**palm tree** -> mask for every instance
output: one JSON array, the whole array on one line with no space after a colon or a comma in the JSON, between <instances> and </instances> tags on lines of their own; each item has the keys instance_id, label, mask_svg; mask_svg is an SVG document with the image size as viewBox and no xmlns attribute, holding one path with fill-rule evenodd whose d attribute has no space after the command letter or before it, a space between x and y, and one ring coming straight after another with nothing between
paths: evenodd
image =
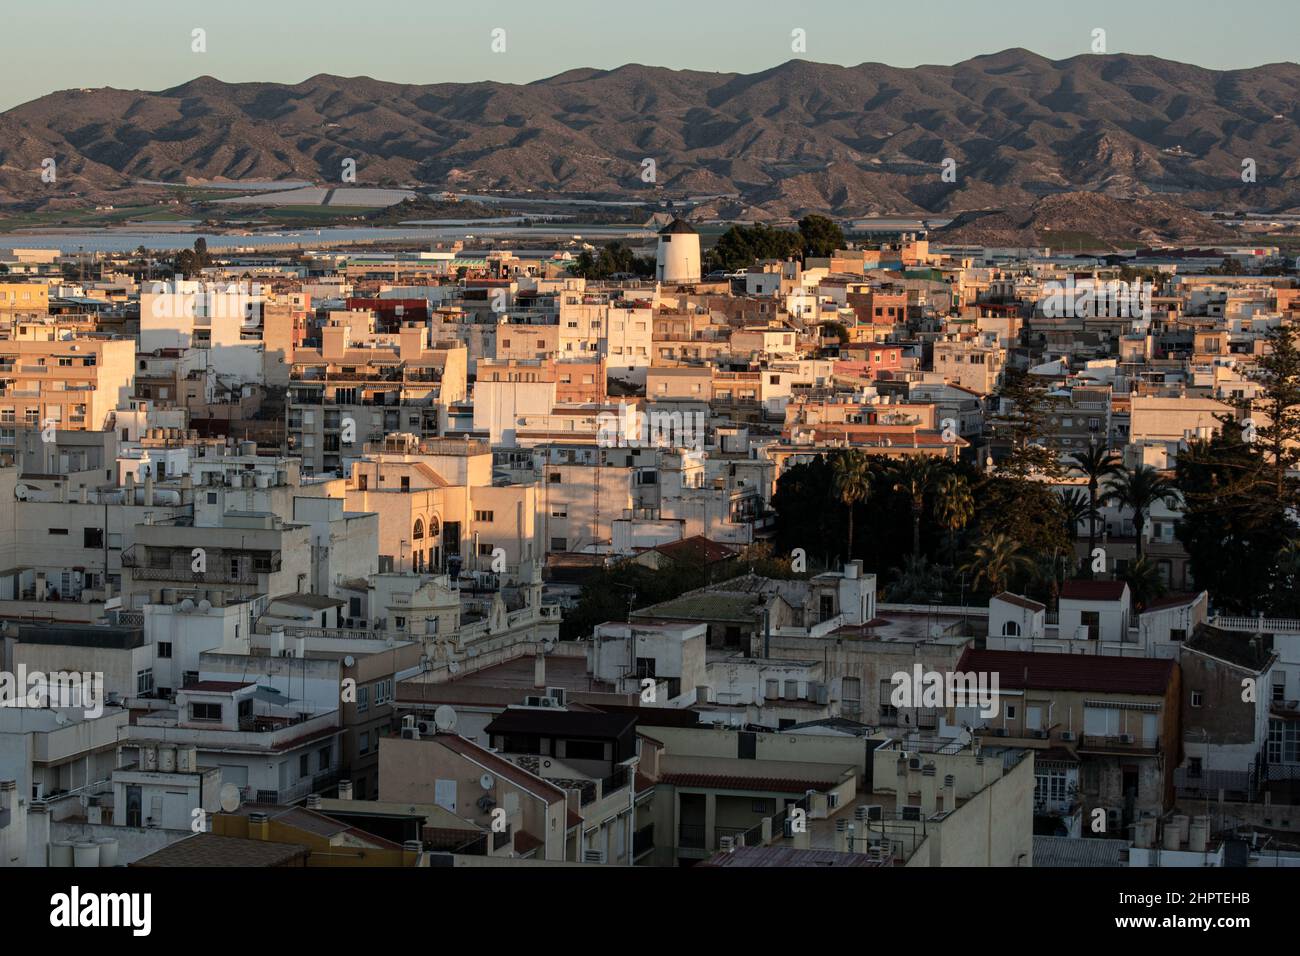
<instances>
[{"instance_id":1,"label":"palm tree","mask_svg":"<svg viewBox=\"0 0 1300 956\"><path fill-rule=\"evenodd\" d=\"M949 532L949 550L955 562L956 550L956 533L966 526L974 516L974 502L968 482L961 474L949 473L938 483L934 503L935 517L939 525Z\"/></svg>"},{"instance_id":2,"label":"palm tree","mask_svg":"<svg viewBox=\"0 0 1300 956\"><path fill-rule=\"evenodd\" d=\"M1108 500L1133 511L1136 534L1137 559L1141 559L1143 555L1143 530L1147 514L1155 503L1163 502L1169 507L1177 507L1178 499L1176 484L1150 466L1140 465L1132 469L1122 469L1111 485Z\"/></svg>"},{"instance_id":3,"label":"palm tree","mask_svg":"<svg viewBox=\"0 0 1300 956\"><path fill-rule=\"evenodd\" d=\"M1067 535L1073 549L1073 542L1077 537L1079 523L1085 521L1091 522L1095 509L1089 498L1077 489L1071 489L1061 496L1060 503L1064 512Z\"/></svg>"},{"instance_id":4,"label":"palm tree","mask_svg":"<svg viewBox=\"0 0 1300 956\"><path fill-rule=\"evenodd\" d=\"M960 570L973 574L972 582L977 587L980 581L986 582L992 594L997 594L1006 589L1017 574L1030 568L1031 562L1014 539L1004 534L995 534L987 537L977 546L970 559Z\"/></svg>"},{"instance_id":5,"label":"palm tree","mask_svg":"<svg viewBox=\"0 0 1300 956\"><path fill-rule=\"evenodd\" d=\"M869 497L872 489L872 467L867 455L858 450L846 450L837 455L832 465L833 471L832 481L835 494L848 510L847 541L848 547L847 560L853 560L853 522L855 506Z\"/></svg>"},{"instance_id":6,"label":"palm tree","mask_svg":"<svg viewBox=\"0 0 1300 956\"><path fill-rule=\"evenodd\" d=\"M1167 589L1155 564L1146 558L1141 558L1128 564L1120 576L1128 585L1134 609L1140 613L1149 602L1164 595Z\"/></svg>"},{"instance_id":7,"label":"palm tree","mask_svg":"<svg viewBox=\"0 0 1300 956\"><path fill-rule=\"evenodd\" d=\"M1092 513L1089 519L1088 555L1091 556L1096 546L1096 523L1099 512L1100 485L1103 481L1116 477L1122 469L1119 457L1112 450L1092 445L1087 450L1076 452L1070 456L1070 469L1087 478L1088 498Z\"/></svg>"},{"instance_id":8,"label":"palm tree","mask_svg":"<svg viewBox=\"0 0 1300 956\"><path fill-rule=\"evenodd\" d=\"M920 532L926 494L937 477L934 461L927 456L916 455L903 458L893 468L893 490L907 496L909 500L913 526L912 555L920 555Z\"/></svg>"}]
</instances>

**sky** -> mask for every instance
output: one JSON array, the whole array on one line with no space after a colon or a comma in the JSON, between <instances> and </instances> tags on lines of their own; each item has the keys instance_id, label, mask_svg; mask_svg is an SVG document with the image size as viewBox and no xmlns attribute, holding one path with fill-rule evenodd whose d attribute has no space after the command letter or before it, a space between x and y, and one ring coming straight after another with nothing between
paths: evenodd
<instances>
[{"instance_id":1,"label":"sky","mask_svg":"<svg viewBox=\"0 0 1300 956\"><path fill-rule=\"evenodd\" d=\"M1055 0L799 0L273 0L56 0L0 0L4 56L0 63L0 111L60 89L108 86L159 91L205 74L224 80L297 83L321 72L412 83L493 81L525 83L579 67L609 69L629 63L721 72L758 72L794 58L849 65L876 61L899 67L951 63L1017 46L1056 60L1092 52L1094 29L1105 30L1106 52L1149 54L1214 69L1236 69L1295 59L1295 38L1300 35L1300 4L1293 0L1255 0L1238 5L1220 0L1094 0L1084 3ZM206 52L193 51L195 29L205 30ZM493 51L493 30L504 30L504 51ZM794 30L804 31L805 50L792 50Z\"/></svg>"}]
</instances>

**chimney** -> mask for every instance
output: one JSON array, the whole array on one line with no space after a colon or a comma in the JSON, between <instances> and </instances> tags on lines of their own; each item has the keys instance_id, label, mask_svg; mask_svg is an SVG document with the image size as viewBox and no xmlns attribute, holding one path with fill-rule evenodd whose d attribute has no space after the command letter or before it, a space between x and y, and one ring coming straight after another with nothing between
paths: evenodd
<instances>
[{"instance_id":1,"label":"chimney","mask_svg":"<svg viewBox=\"0 0 1300 956\"><path fill-rule=\"evenodd\" d=\"M956 807L956 779L954 774L949 774L945 776L944 785L944 810L951 813Z\"/></svg>"},{"instance_id":2,"label":"chimney","mask_svg":"<svg viewBox=\"0 0 1300 956\"><path fill-rule=\"evenodd\" d=\"M134 492L135 484L135 479L134 472L128 471L125 475L125 505L132 506L136 504Z\"/></svg>"},{"instance_id":3,"label":"chimney","mask_svg":"<svg viewBox=\"0 0 1300 956\"><path fill-rule=\"evenodd\" d=\"M47 804L42 800L34 800L28 805L26 858L28 866L49 866L50 827L51 821Z\"/></svg>"},{"instance_id":4,"label":"chimney","mask_svg":"<svg viewBox=\"0 0 1300 956\"><path fill-rule=\"evenodd\" d=\"M921 783L921 797L922 815L926 818L933 816L937 811L937 777L936 768L933 763L927 763L922 770Z\"/></svg>"},{"instance_id":5,"label":"chimney","mask_svg":"<svg viewBox=\"0 0 1300 956\"><path fill-rule=\"evenodd\" d=\"M540 646L535 650L534 673L534 688L546 688L546 672L545 655L543 650Z\"/></svg>"},{"instance_id":6,"label":"chimney","mask_svg":"<svg viewBox=\"0 0 1300 956\"><path fill-rule=\"evenodd\" d=\"M403 851L402 858L404 866L416 866L423 850L423 843L419 840L408 840L403 842Z\"/></svg>"},{"instance_id":7,"label":"chimney","mask_svg":"<svg viewBox=\"0 0 1300 956\"><path fill-rule=\"evenodd\" d=\"M338 788L338 800L353 800L353 784L351 780L339 781Z\"/></svg>"},{"instance_id":8,"label":"chimney","mask_svg":"<svg viewBox=\"0 0 1300 956\"><path fill-rule=\"evenodd\" d=\"M146 476L144 486L144 504L147 506L153 506L154 502L154 478L151 470Z\"/></svg>"},{"instance_id":9,"label":"chimney","mask_svg":"<svg viewBox=\"0 0 1300 956\"><path fill-rule=\"evenodd\" d=\"M269 818L266 813L258 811L248 813L248 839L266 841L270 839L269 829Z\"/></svg>"}]
</instances>

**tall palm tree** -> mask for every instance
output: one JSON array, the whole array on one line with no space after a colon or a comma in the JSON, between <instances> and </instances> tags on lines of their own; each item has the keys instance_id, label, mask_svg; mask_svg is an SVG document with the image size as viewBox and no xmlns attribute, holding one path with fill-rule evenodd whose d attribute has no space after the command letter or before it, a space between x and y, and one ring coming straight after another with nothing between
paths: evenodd
<instances>
[{"instance_id":1,"label":"tall palm tree","mask_svg":"<svg viewBox=\"0 0 1300 956\"><path fill-rule=\"evenodd\" d=\"M956 533L966 526L974 515L974 501L969 485L964 476L951 472L941 479L936 488L934 507L935 516L939 525L949 532L949 550L954 562L956 555Z\"/></svg>"},{"instance_id":2,"label":"tall palm tree","mask_svg":"<svg viewBox=\"0 0 1300 956\"><path fill-rule=\"evenodd\" d=\"M1087 496L1078 489L1071 489L1060 497L1060 503L1064 513L1066 530L1070 543L1071 550L1073 550L1073 543L1077 536L1079 523L1086 521L1091 521L1095 511L1095 507Z\"/></svg>"},{"instance_id":3,"label":"tall palm tree","mask_svg":"<svg viewBox=\"0 0 1300 956\"><path fill-rule=\"evenodd\" d=\"M933 459L923 455L915 455L902 458L893 468L893 490L908 496L911 512L913 537L911 555L921 555L920 538L921 522L924 512L924 497L938 476Z\"/></svg>"},{"instance_id":4,"label":"tall palm tree","mask_svg":"<svg viewBox=\"0 0 1300 956\"><path fill-rule=\"evenodd\" d=\"M867 454L857 450L847 450L839 453L834 460L832 479L834 492L840 501L848 510L847 539L847 560L853 560L853 536L854 511L857 504L868 499L872 489L872 467Z\"/></svg>"},{"instance_id":5,"label":"tall palm tree","mask_svg":"<svg viewBox=\"0 0 1300 956\"><path fill-rule=\"evenodd\" d=\"M1073 453L1070 457L1070 469L1087 478L1088 497L1092 513L1089 519L1088 555L1091 556L1096 546L1097 519L1099 515L1100 488L1102 483L1117 476L1122 469L1119 456L1111 450L1091 444L1087 450Z\"/></svg>"},{"instance_id":6,"label":"tall palm tree","mask_svg":"<svg viewBox=\"0 0 1300 956\"><path fill-rule=\"evenodd\" d=\"M1152 506L1158 502L1163 502L1170 508L1178 505L1177 487L1173 481L1162 475L1152 466L1140 465L1135 468L1122 470L1111 484L1108 500L1133 511L1136 534L1137 559L1141 559L1143 555L1143 530L1146 518Z\"/></svg>"},{"instance_id":7,"label":"tall palm tree","mask_svg":"<svg viewBox=\"0 0 1300 956\"><path fill-rule=\"evenodd\" d=\"M972 582L976 586L982 581L986 583L993 594L1006 590L1016 575L1030 568L1031 562L1014 539L1004 534L995 534L987 537L976 547L969 561L960 569L973 575Z\"/></svg>"}]
</instances>

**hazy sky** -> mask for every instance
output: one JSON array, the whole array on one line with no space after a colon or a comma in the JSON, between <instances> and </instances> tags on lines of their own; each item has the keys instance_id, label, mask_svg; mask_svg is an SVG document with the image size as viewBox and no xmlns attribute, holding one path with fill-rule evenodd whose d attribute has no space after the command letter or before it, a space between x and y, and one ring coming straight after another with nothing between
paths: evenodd
<instances>
[{"instance_id":1,"label":"hazy sky","mask_svg":"<svg viewBox=\"0 0 1300 956\"><path fill-rule=\"evenodd\" d=\"M527 82L578 67L612 68L629 62L700 70L755 72L794 58L846 64L876 61L898 66L955 62L980 54L1021 46L1056 60L1090 52L1093 28L1106 29L1107 51L1150 54L1217 69L1239 68L1292 59L1300 29L1300 4L1294 0L1143 0L1060 2L1049 0L799 0L358 0L0 0L4 58L0 63L0 110L56 90L99 86L159 90L205 74L229 81L299 82L320 72L414 83L485 80ZM191 52L193 29L206 29L207 53ZM791 30L806 31L806 53L791 52ZM505 29L506 51L491 51L491 30Z\"/></svg>"}]
</instances>

